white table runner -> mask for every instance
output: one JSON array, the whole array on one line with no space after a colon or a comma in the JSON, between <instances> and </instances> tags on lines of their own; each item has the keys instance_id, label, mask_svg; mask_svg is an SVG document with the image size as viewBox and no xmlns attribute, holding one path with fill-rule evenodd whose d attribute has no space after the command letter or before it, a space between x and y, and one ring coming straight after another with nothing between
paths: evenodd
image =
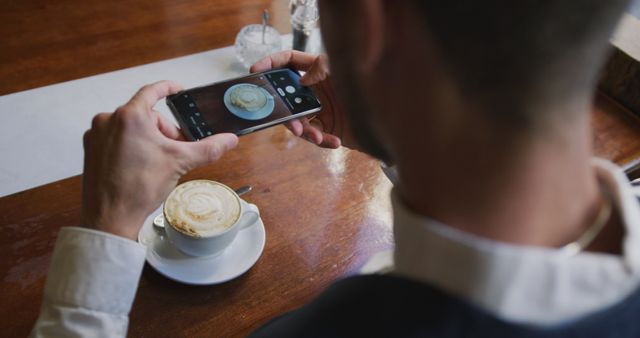
<instances>
[{"instance_id":1,"label":"white table runner","mask_svg":"<svg viewBox=\"0 0 640 338\"><path fill-rule=\"evenodd\" d=\"M174 80L187 88L241 75L248 72L236 60L233 47L229 47L144 65L11 94L0 96L0 183L0 197L82 173L83 160L82 137L85 131L89 128L92 117L99 112L111 112L124 103L143 85L165 79ZM163 100L156 105L156 109L174 121Z\"/></svg>"}]
</instances>

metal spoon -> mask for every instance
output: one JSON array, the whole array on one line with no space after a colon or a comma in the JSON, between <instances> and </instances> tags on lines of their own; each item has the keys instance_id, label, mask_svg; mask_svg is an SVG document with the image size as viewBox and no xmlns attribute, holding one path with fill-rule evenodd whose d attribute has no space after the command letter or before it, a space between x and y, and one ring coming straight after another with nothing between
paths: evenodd
<instances>
[{"instance_id":1,"label":"metal spoon","mask_svg":"<svg viewBox=\"0 0 640 338\"><path fill-rule=\"evenodd\" d=\"M266 28L268 23L269 17L269 13L267 9L264 9L263 13L262 22L262 44L265 44L265 38Z\"/></svg>"},{"instance_id":2,"label":"metal spoon","mask_svg":"<svg viewBox=\"0 0 640 338\"><path fill-rule=\"evenodd\" d=\"M153 223L154 226L160 228L164 228L164 218L163 214L159 214L154 218ZM235 189L236 195L241 196L251 191L252 190L252 186L248 185L240 187L241 188Z\"/></svg>"}]
</instances>

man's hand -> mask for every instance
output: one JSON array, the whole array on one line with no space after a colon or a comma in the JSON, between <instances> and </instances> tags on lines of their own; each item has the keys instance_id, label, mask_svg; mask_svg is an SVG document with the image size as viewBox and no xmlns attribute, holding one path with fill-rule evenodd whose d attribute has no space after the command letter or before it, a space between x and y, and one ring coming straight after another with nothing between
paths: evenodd
<instances>
[{"instance_id":1,"label":"man's hand","mask_svg":"<svg viewBox=\"0 0 640 338\"><path fill-rule=\"evenodd\" d=\"M329 148L337 148L343 145L352 148L357 148L348 123L347 117L337 101L329 77L329 65L326 55L316 55L295 51L284 51L269 56L256 62L250 69L251 73L266 71L273 68L288 67L306 72L302 77L300 81L302 85L313 87L323 105L322 111L314 118L303 118L291 121L287 127L297 136L301 136L322 147Z\"/></svg>"},{"instance_id":2,"label":"man's hand","mask_svg":"<svg viewBox=\"0 0 640 338\"><path fill-rule=\"evenodd\" d=\"M91 129L84 134L84 146L85 154L83 184L83 218L84 226L136 240L138 232L145 219L154 209L158 207L176 185L180 177L193 168L209 164L217 160L227 151L237 146L238 138L232 134L218 134L196 142L186 142L177 128L152 109L156 102L170 94L177 93L182 87L167 80L143 87L128 103L119 108L113 113L101 113L94 117Z\"/></svg>"}]
</instances>

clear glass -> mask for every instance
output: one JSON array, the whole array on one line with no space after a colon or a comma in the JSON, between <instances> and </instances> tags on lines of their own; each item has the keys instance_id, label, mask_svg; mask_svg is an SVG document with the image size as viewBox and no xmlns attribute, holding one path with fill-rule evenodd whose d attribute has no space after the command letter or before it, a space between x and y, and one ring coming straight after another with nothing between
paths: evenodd
<instances>
[{"instance_id":1,"label":"clear glass","mask_svg":"<svg viewBox=\"0 0 640 338\"><path fill-rule=\"evenodd\" d=\"M271 54L278 52L282 50L282 44L281 37L277 30L270 26L265 26L258 24L254 24L243 27L236 37L235 49L238 60L246 67L248 68L259 60Z\"/></svg>"},{"instance_id":2,"label":"clear glass","mask_svg":"<svg viewBox=\"0 0 640 338\"><path fill-rule=\"evenodd\" d=\"M290 3L291 21L293 33L293 49L303 51L307 51L310 38L317 25L319 14L316 0L291 0Z\"/></svg>"}]
</instances>

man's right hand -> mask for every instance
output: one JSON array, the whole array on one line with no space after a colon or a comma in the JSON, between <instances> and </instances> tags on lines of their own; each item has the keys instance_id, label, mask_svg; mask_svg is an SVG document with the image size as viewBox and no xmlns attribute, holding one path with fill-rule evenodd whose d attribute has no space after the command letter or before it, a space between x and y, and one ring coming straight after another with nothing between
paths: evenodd
<instances>
[{"instance_id":1,"label":"man's right hand","mask_svg":"<svg viewBox=\"0 0 640 338\"><path fill-rule=\"evenodd\" d=\"M192 169L212 163L219 159L223 154L237 145L238 137L232 134L217 134L195 142L185 141L178 128L153 110L153 106L161 99L180 90L180 86L170 81L162 81L144 87L127 103L119 108L113 113L98 114L93 120L91 129L86 132L84 138L85 161L83 179L83 222L86 227L107 232L134 240L145 219L154 209L158 207L176 185L180 177Z\"/></svg>"},{"instance_id":2,"label":"man's right hand","mask_svg":"<svg viewBox=\"0 0 640 338\"><path fill-rule=\"evenodd\" d=\"M303 118L291 121L288 126L294 135L305 138L313 143L326 148L337 148L343 145L350 148L358 148L352 134L346 114L336 99L329 77L329 64L326 54L317 55L290 50L273 54L255 63L250 69L251 73L267 71L274 68L287 67L306 72L300 79L301 85L313 87L323 105L321 112L314 118Z\"/></svg>"}]
</instances>

